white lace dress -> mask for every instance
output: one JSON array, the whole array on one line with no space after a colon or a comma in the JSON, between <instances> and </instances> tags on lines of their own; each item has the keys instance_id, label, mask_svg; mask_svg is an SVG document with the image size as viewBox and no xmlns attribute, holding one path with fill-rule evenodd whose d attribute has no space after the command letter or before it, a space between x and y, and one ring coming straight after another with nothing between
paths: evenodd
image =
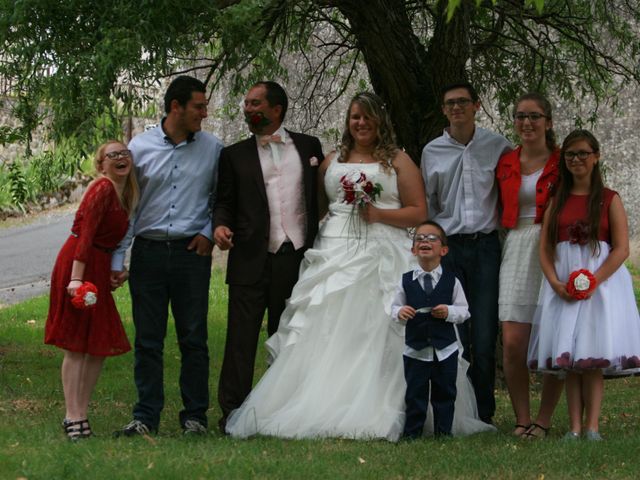
<instances>
[{"instance_id":1,"label":"white lace dress","mask_svg":"<svg viewBox=\"0 0 640 480\"><path fill-rule=\"evenodd\" d=\"M401 207L395 172L388 174L377 164L348 164L334 162L327 168L325 186L329 201L329 217L322 226L313 248L306 252L299 279L281 319L278 332L267 341L267 348L275 360L242 406L230 415L226 431L233 436L242 438L257 434L291 438L314 438L325 437L398 439L403 430L405 385L403 369L404 330L390 317L390 307L396 286L402 274L412 268L411 241L405 229L379 224L365 225L345 202L339 178L354 169L364 172L367 178L382 185L383 190L376 202L378 208L394 209ZM474 395L464 385L459 391L460 411L472 412L454 422L454 433L469 433L487 429L487 425L476 419ZM470 385L462 371L459 380Z\"/></svg>"}]
</instances>

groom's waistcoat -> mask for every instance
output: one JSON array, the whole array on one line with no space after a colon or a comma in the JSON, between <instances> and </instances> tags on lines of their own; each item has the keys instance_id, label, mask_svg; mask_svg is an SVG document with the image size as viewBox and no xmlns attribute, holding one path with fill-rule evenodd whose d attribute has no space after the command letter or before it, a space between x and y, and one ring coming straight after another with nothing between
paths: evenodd
<instances>
[{"instance_id":1,"label":"groom's waistcoat","mask_svg":"<svg viewBox=\"0 0 640 480\"><path fill-rule=\"evenodd\" d=\"M421 350L431 345L439 350L448 346L456 341L455 329L453 324L442 319L433 319L430 313L416 313L415 317L407 321L405 333L405 344L416 350ZM402 275L402 283L406 296L406 303L416 309L427 307L432 307L442 304L451 305L455 283L455 277L454 273L443 267L442 276L430 294L425 292L417 279L412 280L413 270Z\"/></svg>"}]
</instances>

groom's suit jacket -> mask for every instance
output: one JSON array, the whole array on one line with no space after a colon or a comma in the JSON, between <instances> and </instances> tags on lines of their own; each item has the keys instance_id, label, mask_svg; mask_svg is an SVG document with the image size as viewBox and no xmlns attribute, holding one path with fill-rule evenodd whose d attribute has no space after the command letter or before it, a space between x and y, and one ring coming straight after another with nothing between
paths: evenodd
<instances>
[{"instance_id":1,"label":"groom's suit jacket","mask_svg":"<svg viewBox=\"0 0 640 480\"><path fill-rule=\"evenodd\" d=\"M267 258L270 224L270 216L266 190L259 157L256 137L254 136L224 148L220 157L217 193L213 215L213 228L222 225L229 227L234 233L232 241L234 245L229 252L226 280L228 284L243 285L251 285L258 281L262 274ZM311 247L318 230L317 170L323 158L320 141L315 137L286 130L297 150L302 163L303 181L303 196L307 214L305 238L305 248Z\"/></svg>"}]
</instances>

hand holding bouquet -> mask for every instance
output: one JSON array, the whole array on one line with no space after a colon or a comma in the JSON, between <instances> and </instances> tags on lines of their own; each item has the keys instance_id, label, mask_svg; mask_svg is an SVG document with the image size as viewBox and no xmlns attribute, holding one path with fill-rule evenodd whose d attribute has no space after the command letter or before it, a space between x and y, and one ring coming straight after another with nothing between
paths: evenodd
<instances>
[{"instance_id":1,"label":"hand holding bouquet","mask_svg":"<svg viewBox=\"0 0 640 480\"><path fill-rule=\"evenodd\" d=\"M93 307L97 302L97 295L98 291L96 286L90 282L85 282L75 290L75 293L71 300L73 306L79 309L88 309Z\"/></svg>"},{"instance_id":2,"label":"hand holding bouquet","mask_svg":"<svg viewBox=\"0 0 640 480\"><path fill-rule=\"evenodd\" d=\"M597 284L597 281L593 274L587 269L581 269L571 273L566 287L568 293L576 300L583 300L589 298L591 294L595 289Z\"/></svg>"},{"instance_id":3,"label":"hand holding bouquet","mask_svg":"<svg viewBox=\"0 0 640 480\"><path fill-rule=\"evenodd\" d=\"M361 207L373 202L379 197L383 189L380 183L374 183L367 179L365 173L358 171L352 171L342 176L340 180L341 185L344 192L344 198L343 203Z\"/></svg>"}]
</instances>

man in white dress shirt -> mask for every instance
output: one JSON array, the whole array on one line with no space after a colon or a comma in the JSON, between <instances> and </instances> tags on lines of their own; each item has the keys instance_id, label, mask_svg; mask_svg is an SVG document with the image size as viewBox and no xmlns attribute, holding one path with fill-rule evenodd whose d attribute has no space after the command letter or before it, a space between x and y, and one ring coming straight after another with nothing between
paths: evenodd
<instances>
[{"instance_id":1,"label":"man in white dress shirt","mask_svg":"<svg viewBox=\"0 0 640 480\"><path fill-rule=\"evenodd\" d=\"M443 112L450 124L440 136L425 146L421 160L421 169L425 183L430 219L442 225L449 238L449 253L442 262L453 269L462 283L470 307L471 319L460 330L465 352L471 363L470 375L475 391L480 419L490 424L495 411L494 385L495 381L495 351L498 328L498 297L501 250L497 232L498 224L498 194L495 179L495 168L501 155L513 147L503 136L475 126L475 116L480 107L479 97L470 83L457 83L445 87L442 92Z\"/></svg>"}]
</instances>

